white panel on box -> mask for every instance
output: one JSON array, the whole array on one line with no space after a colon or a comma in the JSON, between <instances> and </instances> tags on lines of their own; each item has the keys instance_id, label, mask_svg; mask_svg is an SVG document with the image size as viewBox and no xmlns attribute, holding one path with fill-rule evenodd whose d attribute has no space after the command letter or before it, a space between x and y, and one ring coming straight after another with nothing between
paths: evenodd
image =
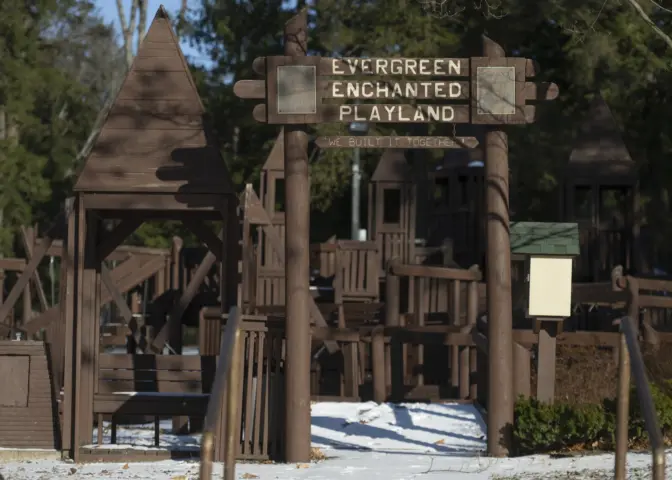
<instances>
[{"instance_id":1,"label":"white panel on box","mask_svg":"<svg viewBox=\"0 0 672 480\"><path fill-rule=\"evenodd\" d=\"M571 312L572 264L572 257L540 257L532 256L530 260L529 295L529 317L569 317Z\"/></svg>"}]
</instances>

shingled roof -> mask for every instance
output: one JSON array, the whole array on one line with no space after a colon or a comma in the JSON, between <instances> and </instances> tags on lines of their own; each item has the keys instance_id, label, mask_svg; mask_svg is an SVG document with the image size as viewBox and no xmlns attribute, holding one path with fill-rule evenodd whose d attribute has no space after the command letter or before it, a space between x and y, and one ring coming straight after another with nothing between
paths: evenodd
<instances>
[{"instance_id":1,"label":"shingled roof","mask_svg":"<svg viewBox=\"0 0 672 480\"><path fill-rule=\"evenodd\" d=\"M579 231L577 223L533 222L510 222L510 236L511 252L515 254L562 256L574 256L579 255Z\"/></svg>"},{"instance_id":2,"label":"shingled roof","mask_svg":"<svg viewBox=\"0 0 672 480\"><path fill-rule=\"evenodd\" d=\"M234 190L228 170L220 153L215 137L204 120L204 108L165 9L161 5L155 16L90 152L81 169L74 190L80 192L137 193L178 193L233 194Z\"/></svg>"},{"instance_id":3,"label":"shingled roof","mask_svg":"<svg viewBox=\"0 0 672 480\"><path fill-rule=\"evenodd\" d=\"M622 137L622 135L609 107L601 95L597 94L590 105L587 115L581 126L567 166L568 173L573 176L584 177L600 177L605 180L618 178L630 181L636 176L635 164Z\"/></svg>"}]
</instances>

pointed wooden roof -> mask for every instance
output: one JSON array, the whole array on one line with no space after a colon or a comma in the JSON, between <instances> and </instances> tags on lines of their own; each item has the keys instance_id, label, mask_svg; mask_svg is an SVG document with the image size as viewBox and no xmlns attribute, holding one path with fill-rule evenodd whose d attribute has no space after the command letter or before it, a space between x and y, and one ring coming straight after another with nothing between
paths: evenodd
<instances>
[{"instance_id":1,"label":"pointed wooden roof","mask_svg":"<svg viewBox=\"0 0 672 480\"><path fill-rule=\"evenodd\" d=\"M254 189L252 184L246 184L245 190L241 194L239 198L240 204L244 206L244 212L250 224L255 225L269 225L271 224L268 213L267 213Z\"/></svg>"},{"instance_id":2,"label":"pointed wooden roof","mask_svg":"<svg viewBox=\"0 0 672 480\"><path fill-rule=\"evenodd\" d=\"M148 193L177 193L234 194L230 175L222 157L214 135L204 121L205 110L165 9L161 5L155 16L89 154L80 171L74 190L80 192Z\"/></svg>"},{"instance_id":3,"label":"pointed wooden roof","mask_svg":"<svg viewBox=\"0 0 672 480\"><path fill-rule=\"evenodd\" d=\"M622 137L620 129L617 124L608 105L598 92L589 108L588 113L580 129L569 159L568 172L572 176L585 177L598 177L599 181L617 178L631 181L636 175L635 164Z\"/></svg>"},{"instance_id":4,"label":"pointed wooden roof","mask_svg":"<svg viewBox=\"0 0 672 480\"><path fill-rule=\"evenodd\" d=\"M262 170L273 171L284 171L284 128L282 128L273 146L265 163L262 168Z\"/></svg>"},{"instance_id":5,"label":"pointed wooden roof","mask_svg":"<svg viewBox=\"0 0 672 480\"><path fill-rule=\"evenodd\" d=\"M411 169L406 158L406 150L402 149L388 149L383 152L370 181L379 182L413 182L410 177Z\"/></svg>"}]
</instances>

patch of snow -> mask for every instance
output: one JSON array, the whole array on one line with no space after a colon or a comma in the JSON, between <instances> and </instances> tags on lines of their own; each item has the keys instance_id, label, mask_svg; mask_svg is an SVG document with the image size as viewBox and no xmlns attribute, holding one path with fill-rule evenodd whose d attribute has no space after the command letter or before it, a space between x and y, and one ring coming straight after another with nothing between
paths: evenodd
<instances>
[{"instance_id":1,"label":"patch of snow","mask_svg":"<svg viewBox=\"0 0 672 480\"><path fill-rule=\"evenodd\" d=\"M513 480L606 479L613 478L614 456L609 454L555 459L545 455L499 459L485 457L485 426L477 410L470 405L450 404L406 404L398 405L367 403L317 403L312 406L312 443L327 455L326 461L304 464L268 464L238 463L236 478L267 480L415 480L428 479L475 480L508 479ZM58 478L77 480L110 479L197 480L199 466L197 461L168 461L140 463L102 463L79 465L53 460L26 460L0 463L0 472L6 480L50 480ZM153 424L118 428L118 449L128 448L153 450ZM199 435L179 436L170 434L171 420L161 421L161 448L198 449ZM651 455L630 453L628 457L629 478L651 478L647 473L651 463ZM213 480L222 480L222 464L215 466ZM104 448L109 448L109 426L104 426ZM668 463L672 462L672 453L667 455Z\"/></svg>"}]
</instances>

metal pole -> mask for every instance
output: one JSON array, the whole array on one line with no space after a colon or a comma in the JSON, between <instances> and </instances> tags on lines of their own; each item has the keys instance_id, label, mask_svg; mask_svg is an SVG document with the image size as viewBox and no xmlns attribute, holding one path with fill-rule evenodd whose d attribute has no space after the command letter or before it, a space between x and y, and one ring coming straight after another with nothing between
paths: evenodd
<instances>
[{"instance_id":1,"label":"metal pole","mask_svg":"<svg viewBox=\"0 0 672 480\"><path fill-rule=\"evenodd\" d=\"M628 429L629 403L631 372L630 359L625 334L620 333L619 354L618 389L616 424L615 474L615 480L626 480L626 458L628 447Z\"/></svg>"},{"instance_id":2,"label":"metal pole","mask_svg":"<svg viewBox=\"0 0 672 480\"><path fill-rule=\"evenodd\" d=\"M355 147L353 151L352 174L352 195L351 228L351 236L352 240L359 240L360 218L360 196L361 174L360 169L361 165L360 154L360 147Z\"/></svg>"},{"instance_id":3,"label":"metal pole","mask_svg":"<svg viewBox=\"0 0 672 480\"><path fill-rule=\"evenodd\" d=\"M286 228L285 233L286 324L285 395L285 461L294 463L310 461L311 433L310 400L310 316L309 303L310 299L309 280L310 268L309 261L310 189L307 127L303 125L285 125L284 130L285 207ZM303 9L287 22L284 29L284 56L304 57L307 53L307 10Z\"/></svg>"},{"instance_id":4,"label":"metal pole","mask_svg":"<svg viewBox=\"0 0 672 480\"><path fill-rule=\"evenodd\" d=\"M488 415L487 428L488 432L487 445L488 454L492 456L506 456L510 453L512 444L512 429L514 417L512 313L510 258L509 217L509 188L508 137L501 127L489 127L485 136L485 159L487 222L487 241L486 268L488 327L488 382L487 397ZM493 58L505 57L502 47L487 37L483 36L483 56Z\"/></svg>"},{"instance_id":5,"label":"metal pole","mask_svg":"<svg viewBox=\"0 0 672 480\"><path fill-rule=\"evenodd\" d=\"M238 428L239 405L241 382L240 383L242 355L242 342L240 329L237 329L235 333L232 350L232 359L230 369L228 372L226 413L225 447L224 480L234 480L239 433Z\"/></svg>"}]
</instances>

